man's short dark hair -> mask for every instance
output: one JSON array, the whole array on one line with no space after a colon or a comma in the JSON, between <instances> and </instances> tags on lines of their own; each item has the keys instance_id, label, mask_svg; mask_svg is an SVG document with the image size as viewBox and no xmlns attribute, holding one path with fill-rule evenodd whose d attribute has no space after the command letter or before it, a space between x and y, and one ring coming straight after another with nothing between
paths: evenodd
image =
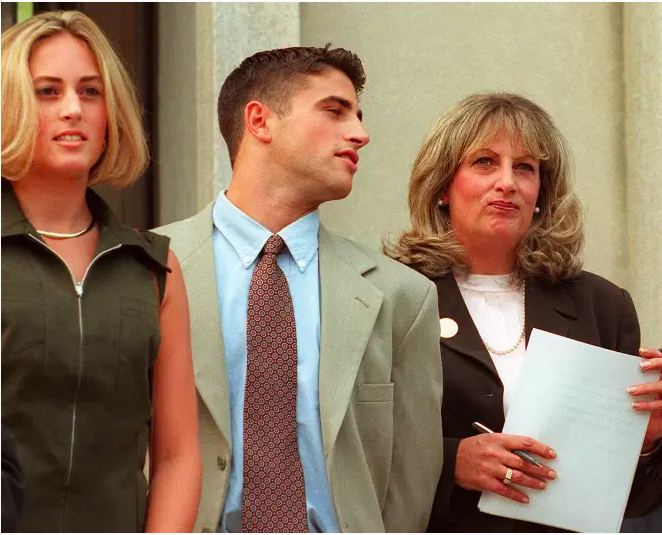
<instances>
[{"instance_id":1,"label":"man's short dark hair","mask_svg":"<svg viewBox=\"0 0 662 535\"><path fill-rule=\"evenodd\" d=\"M244 130L243 115L245 105L252 100L258 100L266 104L276 113L281 116L289 113L293 92L305 86L304 77L321 73L333 69L337 69L345 74L351 81L358 96L365 82L365 75L362 64L357 55L342 48L331 49L328 43L325 48L307 47L292 47L260 52L244 60L226 79L220 91L217 108L220 129L228 148L231 163L233 167Z\"/></svg>"}]
</instances>

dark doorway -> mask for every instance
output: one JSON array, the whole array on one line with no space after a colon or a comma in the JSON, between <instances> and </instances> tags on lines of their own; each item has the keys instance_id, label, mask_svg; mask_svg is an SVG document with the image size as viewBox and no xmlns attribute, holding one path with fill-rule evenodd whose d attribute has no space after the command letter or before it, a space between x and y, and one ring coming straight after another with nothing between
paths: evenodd
<instances>
[{"instance_id":1,"label":"dark doorway","mask_svg":"<svg viewBox=\"0 0 662 535\"><path fill-rule=\"evenodd\" d=\"M32 6L34 15L43 11L64 10L79 10L94 20L99 26L114 46L116 51L129 71L138 91L139 99L144 111L143 122L150 150L151 161L154 161L156 126L156 46L157 40L156 13L157 3L141 2L34 2ZM109 186L102 185L94 188L110 205L114 212L125 224L137 228L152 228L155 224L157 179L154 166L151 162L149 168L132 186L118 190ZM17 3L3 3L2 8L3 30L16 21Z\"/></svg>"}]
</instances>

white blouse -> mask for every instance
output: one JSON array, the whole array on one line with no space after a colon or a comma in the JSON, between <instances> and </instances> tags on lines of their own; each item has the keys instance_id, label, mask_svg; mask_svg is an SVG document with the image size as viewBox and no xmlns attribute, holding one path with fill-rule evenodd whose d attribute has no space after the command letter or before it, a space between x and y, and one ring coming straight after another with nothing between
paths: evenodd
<instances>
[{"instance_id":1,"label":"white blouse","mask_svg":"<svg viewBox=\"0 0 662 535\"><path fill-rule=\"evenodd\" d=\"M511 275L478 275L472 274L465 276L455 273L455 278L466 305L483 341L498 351L502 351L512 346L520 335L524 310L524 302L520 288L517 283L513 285L510 281ZM504 414L506 414L519 376L525 353L525 341L524 336L513 351L504 355L490 354L504 387Z\"/></svg>"}]
</instances>

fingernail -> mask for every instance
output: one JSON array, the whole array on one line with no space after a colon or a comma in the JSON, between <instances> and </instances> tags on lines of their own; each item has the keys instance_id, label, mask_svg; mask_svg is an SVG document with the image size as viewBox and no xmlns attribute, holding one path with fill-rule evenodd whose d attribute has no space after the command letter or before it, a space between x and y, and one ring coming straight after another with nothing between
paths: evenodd
<instances>
[{"instance_id":1,"label":"fingernail","mask_svg":"<svg viewBox=\"0 0 662 535\"><path fill-rule=\"evenodd\" d=\"M545 489L546 487L546 483L543 481L539 481L538 483L538 487L541 489Z\"/></svg>"},{"instance_id":2,"label":"fingernail","mask_svg":"<svg viewBox=\"0 0 662 535\"><path fill-rule=\"evenodd\" d=\"M549 470L547 474L549 478L554 479L558 478L557 477L557 475L555 471L551 470Z\"/></svg>"},{"instance_id":3,"label":"fingernail","mask_svg":"<svg viewBox=\"0 0 662 535\"><path fill-rule=\"evenodd\" d=\"M529 499L528 497L524 497L522 500L523 503L529 503Z\"/></svg>"},{"instance_id":4,"label":"fingernail","mask_svg":"<svg viewBox=\"0 0 662 535\"><path fill-rule=\"evenodd\" d=\"M628 387L627 391L631 394L636 392L637 391L637 387L631 386L633 387Z\"/></svg>"},{"instance_id":5,"label":"fingernail","mask_svg":"<svg viewBox=\"0 0 662 535\"><path fill-rule=\"evenodd\" d=\"M554 450L550 449L548 451L549 455L553 458L556 458L557 456L556 452Z\"/></svg>"},{"instance_id":6,"label":"fingernail","mask_svg":"<svg viewBox=\"0 0 662 535\"><path fill-rule=\"evenodd\" d=\"M646 360L648 361L644 361L640 362L640 365L642 369L648 369L651 365L650 361Z\"/></svg>"},{"instance_id":7,"label":"fingernail","mask_svg":"<svg viewBox=\"0 0 662 535\"><path fill-rule=\"evenodd\" d=\"M638 409L642 407L642 404L638 402L634 402L633 401L632 406L634 409Z\"/></svg>"}]
</instances>

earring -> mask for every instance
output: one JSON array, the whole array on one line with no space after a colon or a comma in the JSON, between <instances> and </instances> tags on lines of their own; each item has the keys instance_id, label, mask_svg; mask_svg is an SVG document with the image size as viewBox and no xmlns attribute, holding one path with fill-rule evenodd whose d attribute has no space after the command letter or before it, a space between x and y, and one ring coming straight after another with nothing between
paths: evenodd
<instances>
[{"instance_id":1,"label":"earring","mask_svg":"<svg viewBox=\"0 0 662 535\"><path fill-rule=\"evenodd\" d=\"M536 214L539 214L540 213L540 209L537 205L534 210L535 215Z\"/></svg>"},{"instance_id":2,"label":"earring","mask_svg":"<svg viewBox=\"0 0 662 535\"><path fill-rule=\"evenodd\" d=\"M437 204L439 207L443 207L448 205L448 200L444 198L442 198L438 200Z\"/></svg>"}]
</instances>

